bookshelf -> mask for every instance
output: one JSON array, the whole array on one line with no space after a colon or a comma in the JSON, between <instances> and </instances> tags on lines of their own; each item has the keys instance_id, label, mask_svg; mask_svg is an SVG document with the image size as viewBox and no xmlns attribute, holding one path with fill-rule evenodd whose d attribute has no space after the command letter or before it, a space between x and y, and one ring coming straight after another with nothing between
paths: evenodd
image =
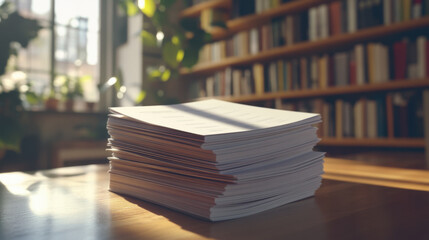
<instances>
[{"instance_id":1,"label":"bookshelf","mask_svg":"<svg viewBox=\"0 0 429 240\"><path fill-rule=\"evenodd\" d=\"M236 97L218 97L218 99L228 101L240 103L244 103L249 102L273 100L278 99L296 99L321 97L354 94L360 94L372 92L383 92L397 90L409 90L421 88L429 88L429 79L409 79L407 80L395 80L390 82L373 84L346 86L340 86L323 89L298 90L267 93L259 95L255 94ZM198 100L206 99L202 98Z\"/></svg>"},{"instance_id":2,"label":"bookshelf","mask_svg":"<svg viewBox=\"0 0 429 240\"><path fill-rule=\"evenodd\" d=\"M424 27L429 27L429 16L405 22L393 24L388 26L381 26L360 30L354 33L337 35L324 39L316 41L299 43L289 46L280 47L262 52L255 55L251 55L240 57L232 57L224 59L220 62L206 63L198 64L190 70L186 69L181 69L180 73L184 77L199 75L209 74L229 66L241 66L248 65L259 62L264 62L280 58L287 58L300 56L312 53L317 53L331 51L337 48L351 46L357 43L365 41L373 40L395 34L397 34Z\"/></svg>"},{"instance_id":3,"label":"bookshelf","mask_svg":"<svg viewBox=\"0 0 429 240\"><path fill-rule=\"evenodd\" d=\"M332 54L352 48L358 44L368 44L372 41L380 42L394 38L400 38L409 34L420 34L429 38L427 30L429 26L429 15L423 15L418 18L363 28L359 28L352 32L343 32L339 34L333 34L328 37L314 40L309 39L291 44L285 44L253 53L249 52L239 56L227 56L211 62L203 62L196 65L191 69L180 69L181 80L186 84L195 80L229 68L245 69L255 64L266 64L280 60L286 60L303 58L318 54ZM278 101L305 101L318 98L341 99L355 99L364 98L368 95L384 95L385 106L387 101L387 94L410 91L416 92L425 89L429 89L429 76L417 76L402 78L394 78L390 76L387 81L375 82L365 78L366 84L351 84L344 86L327 86L305 89L294 89L267 91L256 93L241 93L238 97L231 93L226 96L214 96L218 99L234 102L254 104L263 104L271 101L269 105L278 107ZM210 30L214 41L221 41L232 37L244 31L249 31L256 26L270 23L274 19L307 11L322 4L330 4L336 2L346 2L339 0L296 0L283 3L277 7L260 12L239 17L226 21L227 29L215 28ZM393 127L395 115L388 111L393 111L391 107L386 112L385 120L390 132L384 137L373 138L369 137L361 138L330 136L323 136L319 146L370 147L425 148L425 137L417 137L397 136L393 132ZM231 10L234 4L232 0L212 0L188 8L181 13L181 17L195 17L205 9L212 8L222 8ZM427 123L424 123L424 128L428 129Z\"/></svg>"},{"instance_id":4,"label":"bookshelf","mask_svg":"<svg viewBox=\"0 0 429 240\"><path fill-rule=\"evenodd\" d=\"M242 30L249 29L255 25L257 25L269 22L273 18L294 13L305 10L311 7L330 2L334 1L336 0L300 0L298 1L293 1L286 4L283 4L278 7L264 11L258 14L254 14L230 20L226 22L227 30L220 28L216 28L211 31L212 36L213 40L217 40L225 38L229 36ZM230 0L224 2L231 2ZM231 4L229 3L229 7Z\"/></svg>"}]
</instances>

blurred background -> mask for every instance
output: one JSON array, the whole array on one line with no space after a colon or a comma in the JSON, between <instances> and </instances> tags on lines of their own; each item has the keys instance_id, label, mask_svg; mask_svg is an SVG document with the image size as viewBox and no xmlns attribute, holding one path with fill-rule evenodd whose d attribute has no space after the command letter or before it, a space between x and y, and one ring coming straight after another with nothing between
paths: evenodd
<instances>
[{"instance_id":1,"label":"blurred background","mask_svg":"<svg viewBox=\"0 0 429 240\"><path fill-rule=\"evenodd\" d=\"M119 36L120 29L114 25L116 3L112 1L105 2L97 0L84 1L46 0L0 0L0 23L0 52L1 58L0 83L0 167L1 171L42 169L71 164L81 164L95 162L106 162L105 153L107 134L105 127L107 117L108 107L119 105L123 96L115 97L116 92L126 92L125 86L119 85L118 79L112 79L107 85L107 80L115 76L115 52L119 45L113 36ZM141 91L141 46L133 52L128 63L136 73L133 78L136 90ZM108 33L110 40L105 40ZM114 89L115 83L118 89Z\"/></svg>"},{"instance_id":2,"label":"blurred background","mask_svg":"<svg viewBox=\"0 0 429 240\"><path fill-rule=\"evenodd\" d=\"M383 165L418 168L425 168L424 151L428 144L428 120L424 120L424 114L428 115L423 95L429 84L429 60L428 27L429 1L383 0L316 0L208 0L204 1L174 0L0 0L0 172L43 169L64 166L95 163L107 163L106 145L108 136L106 122L109 107L180 103L205 98L213 98L273 108L321 113L325 123L319 125L321 141L318 148L332 156L341 156Z\"/></svg>"}]
</instances>

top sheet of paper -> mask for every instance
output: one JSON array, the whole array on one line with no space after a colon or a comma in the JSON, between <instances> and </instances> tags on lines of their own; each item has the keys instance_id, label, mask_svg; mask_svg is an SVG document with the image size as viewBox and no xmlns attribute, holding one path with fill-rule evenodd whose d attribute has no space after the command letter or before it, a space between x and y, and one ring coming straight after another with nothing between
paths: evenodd
<instances>
[{"instance_id":1,"label":"top sheet of paper","mask_svg":"<svg viewBox=\"0 0 429 240\"><path fill-rule=\"evenodd\" d=\"M115 107L110 109L112 113L117 113L136 120L146 123L190 133L202 136L208 136L237 133L241 133L249 131L265 129L282 126L289 126L305 124L312 124L320 121L320 114L298 112L257 107L217 100L205 100L203 101L172 105L129 107Z\"/></svg>"}]
</instances>

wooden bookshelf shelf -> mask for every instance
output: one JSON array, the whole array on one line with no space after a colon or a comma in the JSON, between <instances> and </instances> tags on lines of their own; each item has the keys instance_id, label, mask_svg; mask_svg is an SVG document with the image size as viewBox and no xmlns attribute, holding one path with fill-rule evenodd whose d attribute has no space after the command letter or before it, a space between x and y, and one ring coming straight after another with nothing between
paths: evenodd
<instances>
[{"instance_id":1,"label":"wooden bookshelf shelf","mask_svg":"<svg viewBox=\"0 0 429 240\"><path fill-rule=\"evenodd\" d=\"M323 137L318 145L324 147L429 148L428 131L425 132L426 139L409 137L395 138L395 134L406 134L398 127L415 121L417 126L410 126L414 129L421 126L420 108L426 114L422 124L428 129L428 101L423 99L423 108L419 99L420 90L429 91L429 78L425 70L428 59L427 51L429 22L429 12L423 8L417 17L418 12L405 10L393 13L391 10L402 6L397 0L386 6L380 1L369 6L343 4L348 0L295 0L261 12L262 7L255 13L226 21L227 29L213 27L210 31L213 41L226 40L205 48L201 55L204 60L215 59L219 61L202 61L191 69L180 69L180 76L190 87L189 98L196 96L211 96L223 93L255 92L255 89L249 90L249 82L252 82L252 73L258 81L258 92L262 92L265 85L266 89L277 89L283 86L311 86L318 82L322 85L344 85L315 89L307 88L300 90L292 90L235 96L218 96L213 98L233 102L260 105L266 104L277 107L288 102L278 101L292 99L289 107L319 113L327 118L343 124L340 129L348 129L343 132L337 130L337 135L348 135L350 128L369 125L381 128L387 127L388 137L373 138ZM230 13L238 13L232 8L244 6L245 0L238 6L231 0L212 0L193 6L180 13L181 18L197 17L207 9L220 8L231 10ZM367 116L363 119L357 118L363 124L356 126L353 120L353 111L363 112ZM343 86L350 82L363 82L363 76L372 79L370 84ZM308 39L300 34L312 31L308 38L318 40L302 42L298 39ZM307 18L303 11L308 11L308 23L300 24L301 18ZM234 55L232 49L237 55L250 52L257 53L224 58L225 55ZM280 25L272 19L289 17ZM275 41L253 37L255 35L272 37ZM396 23L396 20L410 19L403 14L410 14L414 19ZM287 34L284 30L284 26L290 24L294 26ZM391 79L387 82L379 82L394 76L410 79ZM371 129L370 136L385 136ZM389 93L412 90L409 94L391 94ZM260 50L280 45L283 41L289 44L267 50ZM340 25L346 18L351 24L346 26ZM411 121L395 117L407 115ZM279 34L289 37L288 39L280 39ZM253 69L252 64L264 64ZM411 8L418 5L411 0ZM218 72L230 67L231 71ZM374 19L368 18L374 14L378 14ZM333 36L319 38L329 35L329 28ZM409 37L409 42L400 40ZM322 6L315 11L309 9ZM262 27L256 31L252 31L256 27ZM415 53L407 49L417 49ZM404 95L414 95L409 99ZM402 106L397 105L399 101L403 102ZM355 48L357 43L363 46ZM232 84L225 87L227 81ZM332 130L329 124L326 130ZM411 63L415 68L408 68ZM377 25L381 23L390 23L385 25ZM396 67L394 75L391 70ZM261 89L261 78L264 85ZM416 57L408 57L413 53ZM341 70L349 68L349 72Z\"/></svg>"},{"instance_id":2,"label":"wooden bookshelf shelf","mask_svg":"<svg viewBox=\"0 0 429 240\"><path fill-rule=\"evenodd\" d=\"M356 94L373 92L377 92L397 90L407 90L419 88L429 88L429 79L410 79L406 80L397 80L389 82L383 83L372 84L362 85L356 85L336 87L332 87L324 89L297 90L289 91L285 91L270 93L266 93L262 95L248 95L237 97L216 97L219 99L227 101L243 103L250 102L264 101L278 99L294 99L305 98L318 97L333 96L349 94Z\"/></svg>"},{"instance_id":3,"label":"wooden bookshelf shelf","mask_svg":"<svg viewBox=\"0 0 429 240\"><path fill-rule=\"evenodd\" d=\"M314 6L330 2L335 0L299 0L294 1L280 5L279 7L264 11L258 14L254 14L231 20L226 22L227 30L220 28L214 28L211 32L213 40L218 40L223 39L233 34L243 30L250 29L256 26L270 22L270 20L276 17L282 16L299 12L304 11Z\"/></svg>"},{"instance_id":4,"label":"wooden bookshelf shelf","mask_svg":"<svg viewBox=\"0 0 429 240\"><path fill-rule=\"evenodd\" d=\"M333 146L356 147L389 147L410 148L425 148L425 142L423 138L382 138L366 139L344 138L324 138L317 144L320 146Z\"/></svg>"},{"instance_id":5,"label":"wooden bookshelf shelf","mask_svg":"<svg viewBox=\"0 0 429 240\"><path fill-rule=\"evenodd\" d=\"M227 67L248 65L259 62L266 62L281 58L287 58L296 57L308 54L314 54L337 49L340 47L347 47L365 41L373 40L396 34L429 26L429 17L427 16L422 18L394 24L386 26L384 25L361 30L354 33L337 35L321 40L310 42L304 42L272 49L253 55L226 58L219 62L196 64L191 70L187 69L181 69L180 73L184 77L195 75L200 75L209 74Z\"/></svg>"},{"instance_id":6,"label":"wooden bookshelf shelf","mask_svg":"<svg viewBox=\"0 0 429 240\"><path fill-rule=\"evenodd\" d=\"M183 18L191 17L195 17L199 16L202 11L206 9L215 8L230 8L232 0L210 0L212 1L203 2L190 7L185 9L180 13L180 17Z\"/></svg>"}]
</instances>

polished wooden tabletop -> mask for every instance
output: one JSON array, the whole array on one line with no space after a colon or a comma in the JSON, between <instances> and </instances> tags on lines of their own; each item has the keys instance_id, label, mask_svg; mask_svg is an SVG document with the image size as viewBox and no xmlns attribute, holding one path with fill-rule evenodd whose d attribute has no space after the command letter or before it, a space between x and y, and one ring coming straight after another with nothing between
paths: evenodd
<instances>
[{"instance_id":1,"label":"polished wooden tabletop","mask_svg":"<svg viewBox=\"0 0 429 240\"><path fill-rule=\"evenodd\" d=\"M108 165L89 165L91 166L72 167L28 173L18 172L0 174L0 239L7 239L429 239L429 192L410 190L344 182L325 179L315 196L245 218L214 223L201 220L146 202L130 197L122 196L108 191Z\"/></svg>"}]
</instances>

